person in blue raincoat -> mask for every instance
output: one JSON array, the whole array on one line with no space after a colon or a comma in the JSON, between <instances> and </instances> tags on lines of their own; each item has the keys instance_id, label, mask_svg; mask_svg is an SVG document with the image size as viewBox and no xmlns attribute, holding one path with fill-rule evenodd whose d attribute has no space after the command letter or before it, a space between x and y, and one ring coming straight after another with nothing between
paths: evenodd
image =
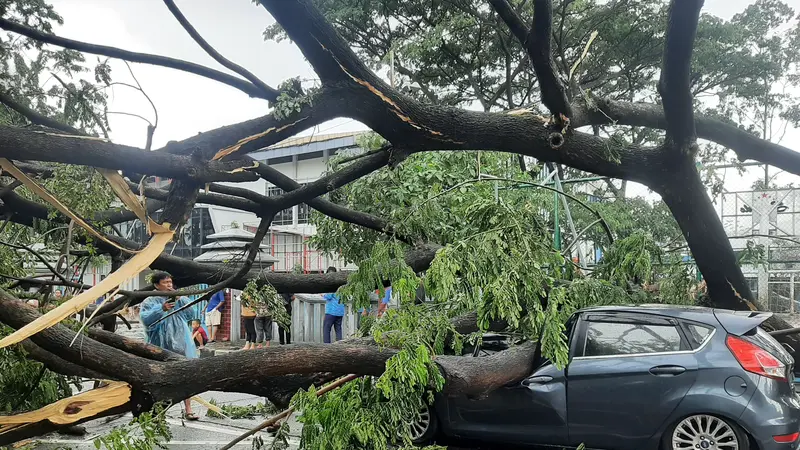
<instances>
[{"instance_id":1,"label":"person in blue raincoat","mask_svg":"<svg viewBox=\"0 0 800 450\"><path fill-rule=\"evenodd\" d=\"M190 300L184 296L179 298L160 296L153 296L147 298L140 306L140 321L145 327L145 342L179 354L184 355L188 358L197 358L198 356L196 348L192 340L190 328L188 322L193 319L192 312L188 309L172 315L156 324L158 320L168 315L173 309L177 309L187 304ZM171 274L159 271L152 274L151 280L155 291L169 292L174 290ZM193 414L190 399L185 399L185 419L190 420L198 420L197 416Z\"/></svg>"}]
</instances>

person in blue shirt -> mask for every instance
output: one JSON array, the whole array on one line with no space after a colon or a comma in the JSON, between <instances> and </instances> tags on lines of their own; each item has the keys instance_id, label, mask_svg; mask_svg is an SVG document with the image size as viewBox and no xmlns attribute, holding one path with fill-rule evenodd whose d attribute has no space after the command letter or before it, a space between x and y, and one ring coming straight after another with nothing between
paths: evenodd
<instances>
[{"instance_id":1,"label":"person in blue shirt","mask_svg":"<svg viewBox=\"0 0 800 450\"><path fill-rule=\"evenodd\" d=\"M331 329L334 328L336 333L336 341L342 340L342 323L345 312L345 306L341 303L339 295L334 293L328 293L323 296L325 302L325 314L323 324L323 343L331 343ZM337 271L335 267L329 267L326 272L331 273Z\"/></svg>"},{"instance_id":2,"label":"person in blue shirt","mask_svg":"<svg viewBox=\"0 0 800 450\"><path fill-rule=\"evenodd\" d=\"M190 358L197 358L198 354L193 341L191 329L188 324L193 318L189 308L170 316L166 317L173 309L179 309L191 301L186 297L177 298L162 296L153 296L148 298L141 304L140 313L140 321L145 327L145 342ZM174 290L171 274L159 271L152 275L151 280L155 291L168 292ZM185 419L190 420L199 420L192 412L190 399L185 399ZM157 323L158 319L164 319Z\"/></svg>"},{"instance_id":3,"label":"person in blue shirt","mask_svg":"<svg viewBox=\"0 0 800 450\"><path fill-rule=\"evenodd\" d=\"M392 291L392 287L390 286L385 288L385 294L380 303L378 309L377 316L380 317L384 314L391 300Z\"/></svg>"},{"instance_id":4,"label":"person in blue shirt","mask_svg":"<svg viewBox=\"0 0 800 450\"><path fill-rule=\"evenodd\" d=\"M211 343L215 342L216 333L220 326L221 322L221 309L225 302L225 296L224 289L215 293L210 299L205 312L205 324L208 329L210 337L207 343Z\"/></svg>"}]
</instances>

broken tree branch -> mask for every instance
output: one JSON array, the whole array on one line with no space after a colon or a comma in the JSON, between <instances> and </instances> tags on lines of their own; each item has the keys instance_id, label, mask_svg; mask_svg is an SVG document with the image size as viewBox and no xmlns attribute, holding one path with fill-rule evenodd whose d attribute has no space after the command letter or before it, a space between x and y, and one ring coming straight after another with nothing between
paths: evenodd
<instances>
[{"instance_id":1,"label":"broken tree branch","mask_svg":"<svg viewBox=\"0 0 800 450\"><path fill-rule=\"evenodd\" d=\"M249 437L255 434L259 431L269 427L288 417L294 412L294 408L292 407L270 418L243 434L231 441L227 444L218 450L227 450L233 447L240 442ZM316 392L317 397L321 396L330 391L338 388L351 381L358 379L360 375L350 374L335 381L323 387Z\"/></svg>"},{"instance_id":2,"label":"broken tree branch","mask_svg":"<svg viewBox=\"0 0 800 450\"><path fill-rule=\"evenodd\" d=\"M2 103L19 113L29 120L33 124L45 126L53 129L63 131L69 134L82 134L81 132L73 127L64 124L59 121L49 118L20 103L15 100L5 91L0 91L0 103Z\"/></svg>"},{"instance_id":3,"label":"broken tree branch","mask_svg":"<svg viewBox=\"0 0 800 450\"><path fill-rule=\"evenodd\" d=\"M86 43L42 32L32 28L0 17L0 28L16 33L41 42L83 52L116 58L128 61L166 67L194 74L217 81L235 88L253 97L268 99L261 89L250 82L201 65L173 58L157 55L134 52L108 46Z\"/></svg>"},{"instance_id":4,"label":"broken tree branch","mask_svg":"<svg viewBox=\"0 0 800 450\"><path fill-rule=\"evenodd\" d=\"M529 56L540 85L541 97L543 103L558 121L561 121L560 115L570 119L572 115L572 108L568 98L566 89L559 76L552 58L551 44L552 26L552 0L534 0L534 21L529 31L508 0L489 0L492 6L520 43L526 50Z\"/></svg>"},{"instance_id":5,"label":"broken tree branch","mask_svg":"<svg viewBox=\"0 0 800 450\"><path fill-rule=\"evenodd\" d=\"M382 218L366 213L356 211L321 198L316 198L306 201L308 205L318 211L332 218L354 224L395 237L399 240L410 245L415 245L412 238L398 234L395 230L393 224ZM301 188L301 185L276 169L266 165L262 165L255 169L262 178L287 192Z\"/></svg>"},{"instance_id":6,"label":"broken tree branch","mask_svg":"<svg viewBox=\"0 0 800 450\"><path fill-rule=\"evenodd\" d=\"M223 66L244 77L261 90L264 97L272 102L276 101L280 93L275 89L267 85L253 74L243 67L227 59L214 49L200 34L191 24L176 5L173 0L163 0L169 10L184 29L192 38L206 53Z\"/></svg>"},{"instance_id":7,"label":"broken tree branch","mask_svg":"<svg viewBox=\"0 0 800 450\"><path fill-rule=\"evenodd\" d=\"M721 118L712 117L701 114L694 114L697 137L717 143L735 152L740 161L754 160L774 166L793 174L800 175L800 153L781 145L760 138L744 129ZM572 121L573 127L592 125L621 125L638 126L665 130L667 126L663 107L658 104L621 102L606 98L590 97L588 100L590 105L575 107L575 117Z\"/></svg>"},{"instance_id":8,"label":"broken tree branch","mask_svg":"<svg viewBox=\"0 0 800 450\"><path fill-rule=\"evenodd\" d=\"M60 272L56 270L48 260L38 252L27 246L22 244L14 244L4 241L0 241L0 245L4 245L16 249L25 250L33 255L56 277L60 280L65 283L70 283Z\"/></svg>"},{"instance_id":9,"label":"broken tree branch","mask_svg":"<svg viewBox=\"0 0 800 450\"><path fill-rule=\"evenodd\" d=\"M282 210L302 202L306 202L323 195L386 166L390 160L390 147L386 147L383 151L374 153L348 165L342 169L328 174L315 181L277 196L268 197L275 210Z\"/></svg>"},{"instance_id":10,"label":"broken tree branch","mask_svg":"<svg viewBox=\"0 0 800 450\"><path fill-rule=\"evenodd\" d=\"M99 138L33 131L9 126L0 126L0 158L56 162L151 174L171 178L195 180L199 182L220 181L252 181L258 177L247 171L253 163L240 160L204 162L188 156L172 155L162 152L146 151L133 147L111 143Z\"/></svg>"}]
</instances>

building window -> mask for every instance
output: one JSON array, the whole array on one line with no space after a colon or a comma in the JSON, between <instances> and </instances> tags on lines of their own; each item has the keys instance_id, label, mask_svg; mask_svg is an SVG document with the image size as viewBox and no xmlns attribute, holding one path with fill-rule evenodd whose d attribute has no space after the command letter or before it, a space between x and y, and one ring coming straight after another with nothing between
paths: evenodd
<instances>
[{"instance_id":1,"label":"building window","mask_svg":"<svg viewBox=\"0 0 800 450\"><path fill-rule=\"evenodd\" d=\"M281 156L283 157L278 157L267 160L267 164L270 165L275 165L289 163L293 161L293 160L292 156Z\"/></svg>"},{"instance_id":2,"label":"building window","mask_svg":"<svg viewBox=\"0 0 800 450\"><path fill-rule=\"evenodd\" d=\"M308 224L310 220L310 208L306 203L302 203L298 205L298 224Z\"/></svg>"},{"instance_id":3,"label":"building window","mask_svg":"<svg viewBox=\"0 0 800 450\"><path fill-rule=\"evenodd\" d=\"M293 208L288 208L277 213L272 223L275 225L291 225L294 223L293 218ZM297 224L307 224L310 219L310 207L304 203L302 203L297 205ZM276 186L268 186L266 196L271 197L282 195L285 192L280 188ZM307 183L301 183L301 186L305 185Z\"/></svg>"}]
</instances>

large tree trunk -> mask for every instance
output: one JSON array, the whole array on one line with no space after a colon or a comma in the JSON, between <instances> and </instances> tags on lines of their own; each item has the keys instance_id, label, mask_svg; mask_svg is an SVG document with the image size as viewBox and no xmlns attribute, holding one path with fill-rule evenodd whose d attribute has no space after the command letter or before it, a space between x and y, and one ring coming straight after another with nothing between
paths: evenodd
<instances>
[{"instance_id":1,"label":"large tree trunk","mask_svg":"<svg viewBox=\"0 0 800 450\"><path fill-rule=\"evenodd\" d=\"M685 164L680 165L670 174L669 179L656 189L670 209L679 225L695 259L697 266L706 282L711 305L720 308L745 311L762 309L756 303L752 293L740 267L727 235L711 201L693 162L688 160ZM783 335L778 339L788 344L794 349L792 353L796 360L800 360L800 335ZM792 328L787 322L773 315L763 326L769 331Z\"/></svg>"},{"instance_id":2,"label":"large tree trunk","mask_svg":"<svg viewBox=\"0 0 800 450\"><path fill-rule=\"evenodd\" d=\"M355 340L334 345L324 344L298 344L192 360L98 330L79 338L79 345L69 346L76 333L59 324L35 334L27 341L46 364L55 370L71 370L78 366L88 369L87 373L128 383L132 400L126 409L136 412L149 409L158 401L176 402L209 390L249 393L274 399L283 404L297 389L306 388L312 383L319 385L339 374L382 375L387 359L397 354L397 350ZM483 358L452 356L439 356L435 359L445 379L444 394L480 396L500 387L523 378L530 373L536 348L535 344L527 344ZM0 321L18 329L40 316L35 309L0 291ZM18 429L13 433L0 433L0 445L55 429L46 421ZM454 322L460 330L469 331L468 319L460 319ZM105 412L77 420L71 425L102 416ZM112 412L120 412L116 406Z\"/></svg>"}]
</instances>

